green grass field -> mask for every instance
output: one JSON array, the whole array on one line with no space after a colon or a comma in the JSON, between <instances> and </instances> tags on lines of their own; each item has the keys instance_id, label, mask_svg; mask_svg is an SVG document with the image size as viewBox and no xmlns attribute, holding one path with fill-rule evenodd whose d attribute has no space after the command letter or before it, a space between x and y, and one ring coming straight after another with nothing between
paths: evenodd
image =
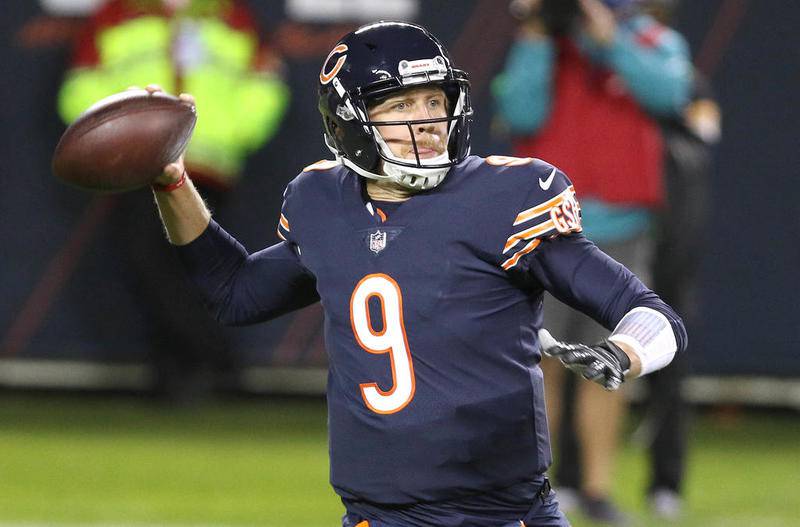
<instances>
[{"instance_id":1,"label":"green grass field","mask_svg":"<svg viewBox=\"0 0 800 527\"><path fill-rule=\"evenodd\" d=\"M74 395L26 395L0 391L0 526L67 525L158 525L314 527L337 526L343 509L327 483L327 456L324 402L313 400L249 399L207 404L197 408L170 408L139 398ZM714 527L785 527L800 525L800 419L793 413L748 413L723 419L707 413L695 418L688 485L688 515L676 525ZM617 500L637 518L637 525L665 525L648 517L641 496L646 476L643 451L627 445L619 460ZM573 518L575 527L588 526L579 518Z\"/></svg>"}]
</instances>

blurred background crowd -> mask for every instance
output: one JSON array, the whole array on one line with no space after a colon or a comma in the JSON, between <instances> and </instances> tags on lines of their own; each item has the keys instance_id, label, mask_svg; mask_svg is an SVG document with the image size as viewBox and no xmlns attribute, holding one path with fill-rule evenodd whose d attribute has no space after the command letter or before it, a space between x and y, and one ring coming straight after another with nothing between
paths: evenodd
<instances>
[{"instance_id":1,"label":"blurred background crowd","mask_svg":"<svg viewBox=\"0 0 800 527\"><path fill-rule=\"evenodd\" d=\"M681 516L690 403L749 404L800 407L798 264L800 178L797 174L800 42L795 28L800 6L790 1L704 0L380 0L13 0L4 4L2 62L0 236L4 249L0 269L0 386L6 389L65 388L133 391L178 404L194 404L224 393L323 393L326 361L321 335L322 311L317 305L265 325L231 331L210 320L185 282L162 235L149 192L93 196L54 182L48 164L61 132L92 102L129 86L158 83L168 91L195 94L200 118L186 158L189 169L218 218L252 251L273 243L282 189L304 166L327 156L316 110L316 80L319 66L338 36L373 19L411 20L427 26L447 43L457 65L471 74L475 114L473 150L480 153L540 157L560 166L576 184L588 237L632 269L684 315L690 333L690 352L661 373L613 395L545 367L551 427L558 437L555 480L565 505L594 520L623 526L629 520L613 501L614 461L630 400L641 404L643 418L633 434L651 448L650 480L641 491L665 519ZM555 334L569 340L594 341L597 329L548 298L545 322Z\"/></svg>"}]
</instances>

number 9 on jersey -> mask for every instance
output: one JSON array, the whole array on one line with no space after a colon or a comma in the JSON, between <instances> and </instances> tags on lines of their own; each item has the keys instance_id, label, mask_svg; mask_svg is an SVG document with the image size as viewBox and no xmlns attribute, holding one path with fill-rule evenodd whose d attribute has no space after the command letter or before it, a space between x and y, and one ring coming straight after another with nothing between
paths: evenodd
<instances>
[{"instance_id":1,"label":"number 9 on jersey","mask_svg":"<svg viewBox=\"0 0 800 527\"><path fill-rule=\"evenodd\" d=\"M407 340L403 318L402 295L399 286L392 278L384 274L371 274L364 277L355 287L351 297L350 306L351 323L355 337L359 345L366 351L373 354L388 354L391 368L393 383L389 391L384 391L374 382L360 384L361 393L366 405L373 411L380 414L391 414L402 410L413 398L415 390L415 383L412 359ZM377 330L373 326L369 311L369 302L374 297L378 300L382 314L383 327Z\"/></svg>"}]
</instances>

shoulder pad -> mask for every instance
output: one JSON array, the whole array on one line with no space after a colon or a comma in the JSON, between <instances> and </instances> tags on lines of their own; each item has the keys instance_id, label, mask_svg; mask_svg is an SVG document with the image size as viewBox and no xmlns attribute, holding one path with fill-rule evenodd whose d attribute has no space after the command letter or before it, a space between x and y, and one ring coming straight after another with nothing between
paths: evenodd
<instances>
[{"instance_id":1,"label":"shoulder pad","mask_svg":"<svg viewBox=\"0 0 800 527\"><path fill-rule=\"evenodd\" d=\"M339 161L331 160L327 160L323 159L303 168L303 172L318 171L323 171L331 169L336 167L340 165Z\"/></svg>"},{"instance_id":2,"label":"shoulder pad","mask_svg":"<svg viewBox=\"0 0 800 527\"><path fill-rule=\"evenodd\" d=\"M503 167L523 166L532 164L535 158L526 157L524 158L500 155L490 155L485 158L485 163L492 166Z\"/></svg>"},{"instance_id":3,"label":"shoulder pad","mask_svg":"<svg viewBox=\"0 0 800 527\"><path fill-rule=\"evenodd\" d=\"M339 161L323 159L305 167L297 176L288 183L283 194L283 203L278 223L278 236L285 241L293 242L291 229L293 214L298 214L298 210L302 210L301 202L307 205L311 201L322 195L329 194L336 188L343 173L346 169Z\"/></svg>"},{"instance_id":4,"label":"shoulder pad","mask_svg":"<svg viewBox=\"0 0 800 527\"><path fill-rule=\"evenodd\" d=\"M566 175L554 166L540 159L527 157L526 158L492 155L483 159L482 169L495 174L498 178L492 185L502 185L509 188L515 195L528 194L526 200L527 208L538 205L558 195L572 185Z\"/></svg>"}]
</instances>

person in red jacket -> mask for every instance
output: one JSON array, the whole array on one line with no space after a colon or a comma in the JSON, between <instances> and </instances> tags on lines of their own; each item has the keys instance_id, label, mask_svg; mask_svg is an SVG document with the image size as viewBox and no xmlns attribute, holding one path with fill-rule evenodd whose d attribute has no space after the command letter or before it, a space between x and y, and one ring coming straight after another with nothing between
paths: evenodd
<instances>
[{"instance_id":1,"label":"person in red jacket","mask_svg":"<svg viewBox=\"0 0 800 527\"><path fill-rule=\"evenodd\" d=\"M581 204L585 231L606 253L623 262L648 284L653 243L651 229L656 211L663 204L663 141L657 118L680 115L689 98L692 76L687 44L679 34L640 13L636 2L623 0L517 0L511 4L525 18L494 88L499 114L514 136L514 155L548 159L560 165L583 197ZM624 523L625 517L611 502L614 456L626 405L620 393L608 393L566 377L562 370L542 361L547 383L548 409L552 430L558 430L561 414L572 407L561 402L564 383L575 397L574 418L565 420L560 433L557 481L562 504L568 509L571 495L589 518L616 524ZM600 334L601 328L581 314L550 298L546 299L545 324L557 338L592 340Z\"/></svg>"}]
</instances>

